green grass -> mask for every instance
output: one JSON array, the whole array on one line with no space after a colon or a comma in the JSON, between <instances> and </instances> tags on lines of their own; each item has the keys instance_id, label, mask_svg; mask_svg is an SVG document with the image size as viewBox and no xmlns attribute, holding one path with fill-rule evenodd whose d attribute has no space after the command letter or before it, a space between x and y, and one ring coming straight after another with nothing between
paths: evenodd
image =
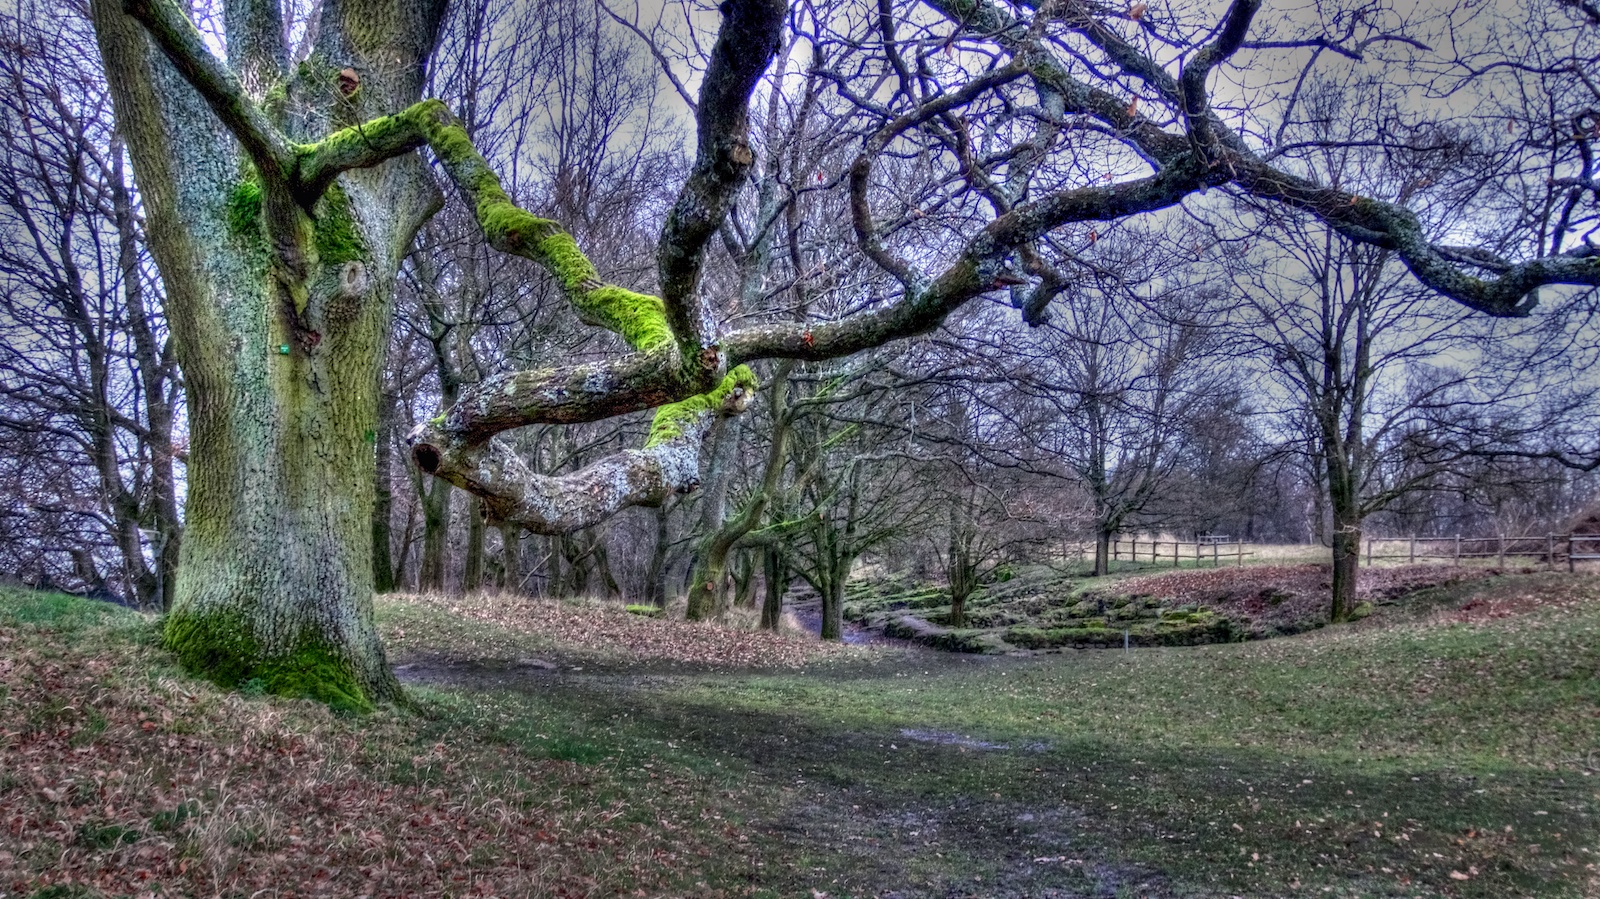
<instances>
[{"instance_id":1,"label":"green grass","mask_svg":"<svg viewBox=\"0 0 1600 899\"><path fill-rule=\"evenodd\" d=\"M71 632L110 626L131 625L148 620L146 616L118 605L62 594L36 591L24 588L0 586L0 625L25 626Z\"/></svg>"},{"instance_id":2,"label":"green grass","mask_svg":"<svg viewBox=\"0 0 1600 899\"><path fill-rule=\"evenodd\" d=\"M1600 594L1593 580L1539 575L1433 592L1420 611L1530 592L1581 595L1591 601L1476 625L1420 621L1387 628L1345 628L1251 644L1083 653L1027 660L930 659L825 675L700 678L641 696L597 691L551 697L576 717L627 720L635 739L668 734L684 749L718 760L775 802L756 818L812 860L790 865L786 885L871 895L897 881L917 886L909 895L937 895L987 882L1001 895L1032 895L1046 888L1150 891L1170 895L1525 896L1587 895L1597 841L1595 753L1600 744ZM1007 749L974 749L972 743L1004 744Z\"/></svg>"},{"instance_id":3,"label":"green grass","mask_svg":"<svg viewBox=\"0 0 1600 899\"><path fill-rule=\"evenodd\" d=\"M794 673L631 671L618 659L598 671L554 640L452 615L437 607L379 600L379 616L398 661L434 665L432 685L411 687L418 711L338 720L307 704L253 698L242 707L285 717L270 731L308 729L319 746L354 744L331 761L417 796L479 797L487 816L496 808L567 807L582 826L546 852L579 853L588 827L652 836L643 863L675 866L662 877L601 868L609 848L579 866L625 894L642 884L646 895L867 896L1114 896L1581 897L1600 891L1600 578L1543 573L1444 586L1415 595L1370 621L1255 643L1078 652L1030 658L984 658L887 651ZM74 600L0 591L0 620L31 646L142 658L156 686L182 684L208 708L210 686L184 680L143 635L155 632L142 615ZM118 853L155 840L192 841L216 814L204 799L133 817L88 817L69 829L75 852ZM56 704L25 710L40 728L77 727L90 743L141 738L94 721L64 691ZM582 662L586 670L536 671L501 663L536 653ZM474 848L471 864L493 865L505 850L493 841ZM215 853L268 853L269 845L219 843ZM242 713L191 726L201 741Z\"/></svg>"}]
</instances>

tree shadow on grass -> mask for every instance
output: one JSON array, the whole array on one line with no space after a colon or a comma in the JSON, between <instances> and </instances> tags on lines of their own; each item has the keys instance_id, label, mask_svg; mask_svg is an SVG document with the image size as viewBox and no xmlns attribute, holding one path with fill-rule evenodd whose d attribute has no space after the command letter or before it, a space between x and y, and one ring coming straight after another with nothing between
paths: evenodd
<instances>
[{"instance_id":1,"label":"tree shadow on grass","mask_svg":"<svg viewBox=\"0 0 1600 899\"><path fill-rule=\"evenodd\" d=\"M1588 782L1509 764L1454 768L1433 763L1367 762L1312 751L1276 752L1258 747L1183 748L1078 737L1058 729L1025 739L901 725L888 719L821 720L813 713L748 707L717 693L729 676L637 679L497 675L492 685L464 676L455 682L474 689L523 691L578 728L639 744L660 742L740 796L738 812L767 860L752 876L755 886L780 895L951 897L1279 896L1307 892L1368 896L1579 896L1597 833ZM874 673L835 673L841 689L872 689ZM450 671L434 670L434 682L450 682Z\"/></svg>"}]
</instances>

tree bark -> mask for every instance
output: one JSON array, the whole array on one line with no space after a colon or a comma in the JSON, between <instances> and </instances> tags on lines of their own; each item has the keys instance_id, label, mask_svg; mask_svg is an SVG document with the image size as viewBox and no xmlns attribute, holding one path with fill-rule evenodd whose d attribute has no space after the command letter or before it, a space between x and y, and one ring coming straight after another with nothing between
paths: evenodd
<instances>
[{"instance_id":1,"label":"tree bark","mask_svg":"<svg viewBox=\"0 0 1600 899\"><path fill-rule=\"evenodd\" d=\"M486 528L479 498L469 494L466 512L468 520L468 529L464 553L461 592L466 595L480 590L483 586L485 551Z\"/></svg>"},{"instance_id":2,"label":"tree bark","mask_svg":"<svg viewBox=\"0 0 1600 899\"><path fill-rule=\"evenodd\" d=\"M829 576L825 582L825 588L821 593L822 604L821 615L820 638L827 641L842 641L842 614L844 577L834 574Z\"/></svg>"},{"instance_id":3,"label":"tree bark","mask_svg":"<svg viewBox=\"0 0 1600 899\"><path fill-rule=\"evenodd\" d=\"M372 514L373 571L374 591L379 594L393 592L397 586L397 573L391 552L393 501L393 478L394 398L386 395L380 401L377 432L374 440L375 452L374 499Z\"/></svg>"},{"instance_id":4,"label":"tree bark","mask_svg":"<svg viewBox=\"0 0 1600 899\"><path fill-rule=\"evenodd\" d=\"M725 527L729 483L732 476L732 461L737 448L735 435L730 433L731 421L725 420L714 428L710 437L709 465L700 502L700 529L702 536L691 578L687 599L686 618L692 621L703 620L721 615L727 607L726 591L728 558L734 542L740 534L730 536Z\"/></svg>"},{"instance_id":5,"label":"tree bark","mask_svg":"<svg viewBox=\"0 0 1600 899\"><path fill-rule=\"evenodd\" d=\"M423 548L419 563L418 590L424 592L444 592L446 588L446 577L448 565L448 545L451 498L454 490L449 483L436 479L426 481L426 490L420 498L423 511Z\"/></svg>"},{"instance_id":6,"label":"tree bark","mask_svg":"<svg viewBox=\"0 0 1600 899\"><path fill-rule=\"evenodd\" d=\"M1109 575L1109 570L1111 540L1115 536L1112 530L1102 527L1096 529L1093 575L1098 577Z\"/></svg>"},{"instance_id":7,"label":"tree bark","mask_svg":"<svg viewBox=\"0 0 1600 899\"><path fill-rule=\"evenodd\" d=\"M496 585L501 592L520 593L522 581L521 544L521 528L511 525L503 525L499 528L502 541L502 558L498 581Z\"/></svg>"},{"instance_id":8,"label":"tree bark","mask_svg":"<svg viewBox=\"0 0 1600 899\"><path fill-rule=\"evenodd\" d=\"M1348 621L1356 603L1362 531L1362 519L1359 508L1358 488L1348 475L1330 474L1330 504L1333 511L1330 622L1337 623Z\"/></svg>"},{"instance_id":9,"label":"tree bark","mask_svg":"<svg viewBox=\"0 0 1600 899\"><path fill-rule=\"evenodd\" d=\"M765 593L760 624L761 629L777 632L781 625L783 596L787 587L788 571L786 562L780 550L775 545L762 548L764 588Z\"/></svg>"},{"instance_id":10,"label":"tree bark","mask_svg":"<svg viewBox=\"0 0 1600 899\"><path fill-rule=\"evenodd\" d=\"M378 371L387 337L389 296L400 257L419 223L437 207L437 194L417 159L341 176L335 189L297 204L276 162L279 146L224 126L224 117L190 85L214 74L208 69L181 73L155 51L151 37L113 0L93 0L92 12L119 120L145 203L151 248L162 274L178 363L185 374L191 443L181 564L163 638L186 668L228 686L256 682L269 692L307 696L353 710L401 697L372 620L374 467ZM301 113L292 130L319 137L343 118L366 119L383 104L414 102L420 94L421 66L406 67L404 54L426 52L441 9L428 4L409 17L351 2L341 15L365 20L353 31L330 12L317 51L286 89ZM316 77L351 64L373 74L361 94L328 99ZM183 27L162 33L167 54L184 41L204 46L174 7L158 2L128 4L149 25L176 12ZM253 39L280 40L268 32L238 39L241 54ZM290 82L290 73L279 71L264 81ZM259 110L241 104L245 120ZM246 165L237 136L252 158Z\"/></svg>"},{"instance_id":11,"label":"tree bark","mask_svg":"<svg viewBox=\"0 0 1600 899\"><path fill-rule=\"evenodd\" d=\"M654 544L650 560L646 571L644 596L645 602L657 608L664 608L666 604L667 561L671 543L670 534L670 508L665 504L655 509L656 531Z\"/></svg>"}]
</instances>

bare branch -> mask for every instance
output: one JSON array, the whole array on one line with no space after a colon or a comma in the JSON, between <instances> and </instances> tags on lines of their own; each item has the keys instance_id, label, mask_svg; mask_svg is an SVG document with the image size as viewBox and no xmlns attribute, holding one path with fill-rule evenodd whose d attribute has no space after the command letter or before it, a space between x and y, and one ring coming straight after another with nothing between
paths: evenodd
<instances>
[{"instance_id":1,"label":"bare branch","mask_svg":"<svg viewBox=\"0 0 1600 899\"><path fill-rule=\"evenodd\" d=\"M751 93L780 46L787 5L781 0L727 0L721 7L724 18L702 84L697 108L698 144L695 163L663 228L657 256L660 287L669 326L686 354L694 354L713 343L716 325L696 290L706 245L721 225L736 192L754 159L748 140L748 104Z\"/></svg>"}]
</instances>

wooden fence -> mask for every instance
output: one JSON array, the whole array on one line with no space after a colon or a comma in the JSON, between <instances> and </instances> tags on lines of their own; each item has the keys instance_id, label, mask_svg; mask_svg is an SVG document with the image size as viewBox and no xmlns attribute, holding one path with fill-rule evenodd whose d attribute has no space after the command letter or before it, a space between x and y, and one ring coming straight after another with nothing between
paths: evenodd
<instances>
[{"instance_id":1,"label":"wooden fence","mask_svg":"<svg viewBox=\"0 0 1600 899\"><path fill-rule=\"evenodd\" d=\"M1237 565L1242 565L1246 557L1255 555L1255 551L1245 551L1243 541L1230 540L1224 535L1202 535L1195 541L1120 539L1113 540L1111 544L1112 559L1117 561L1148 562L1155 564L1171 564L1177 568L1184 562L1192 562L1198 567L1208 561L1217 567L1230 560Z\"/></svg>"},{"instance_id":2,"label":"wooden fence","mask_svg":"<svg viewBox=\"0 0 1600 899\"><path fill-rule=\"evenodd\" d=\"M1552 571L1563 559L1569 571L1575 570L1577 561L1600 560L1600 534L1552 535L1531 537L1509 537L1502 535L1491 537L1391 537L1366 539L1365 558L1369 565L1375 560L1405 560L1409 562L1445 559L1453 561L1494 558L1499 565L1504 565L1507 558L1534 558Z\"/></svg>"}]
</instances>

